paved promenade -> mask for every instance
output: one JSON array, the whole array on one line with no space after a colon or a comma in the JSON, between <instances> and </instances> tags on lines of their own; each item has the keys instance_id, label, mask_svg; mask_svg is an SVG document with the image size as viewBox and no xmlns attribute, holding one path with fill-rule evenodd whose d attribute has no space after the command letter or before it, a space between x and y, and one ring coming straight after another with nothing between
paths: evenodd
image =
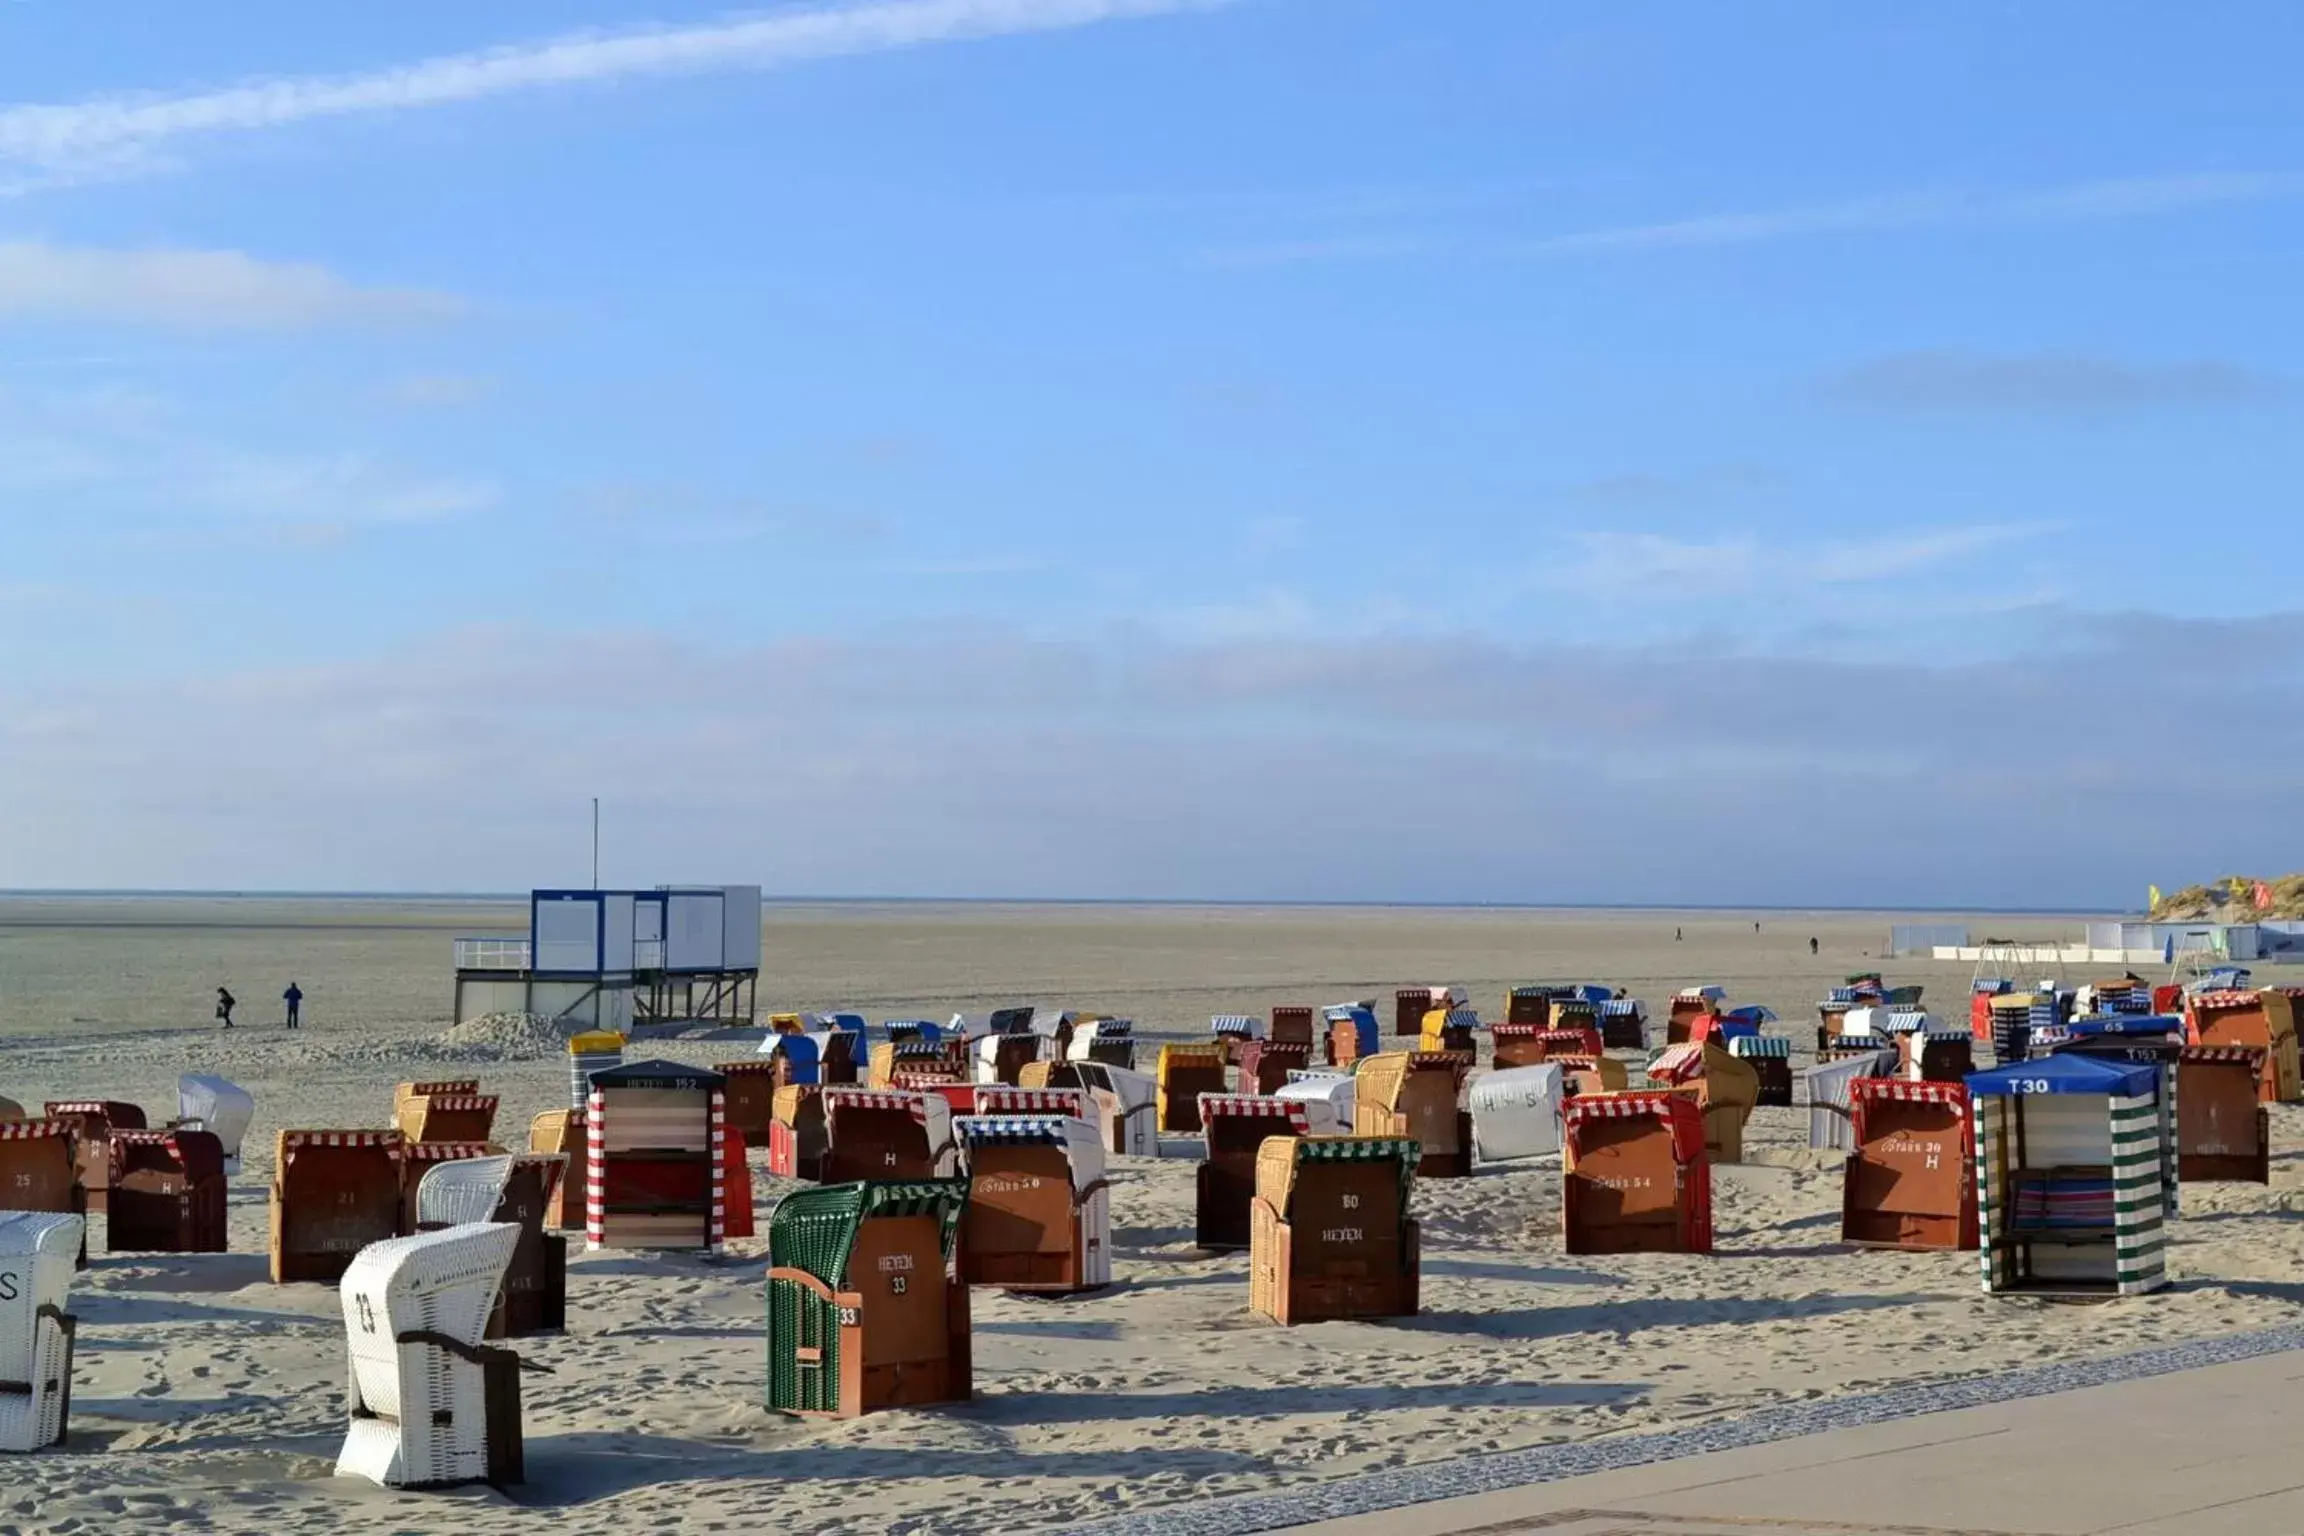
<instances>
[{"instance_id":1,"label":"paved promenade","mask_svg":"<svg viewBox=\"0 0 2304 1536\"><path fill-rule=\"evenodd\" d=\"M2039 1536L2304 1536L2304 1327L2292 1327L1786 1408L1740 1420L1510 1452L1123 1516L1088 1528L1098 1536L1240 1536L1281 1529L1298 1536Z\"/></svg>"},{"instance_id":2,"label":"paved promenade","mask_svg":"<svg viewBox=\"0 0 2304 1536\"><path fill-rule=\"evenodd\" d=\"M1519 1489L1289 1528L1292 1536L1833 1536L2296 1536L2304 1532L2304 1457L2298 1454L2298 1423L2304 1420L2304 1354L2289 1354L1806 1437Z\"/></svg>"}]
</instances>

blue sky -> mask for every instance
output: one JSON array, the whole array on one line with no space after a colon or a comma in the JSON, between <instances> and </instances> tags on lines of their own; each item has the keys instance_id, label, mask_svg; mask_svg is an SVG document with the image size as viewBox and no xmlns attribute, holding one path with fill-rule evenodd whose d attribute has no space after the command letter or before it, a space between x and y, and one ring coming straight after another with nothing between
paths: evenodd
<instances>
[{"instance_id":1,"label":"blue sky","mask_svg":"<svg viewBox=\"0 0 2304 1536\"><path fill-rule=\"evenodd\" d=\"M587 795L608 799L612 879L753 879L795 893L2126 904L2147 881L2299 866L2296 597L2304 151L2287 73L2304 21L2285 6L1380 3L1376 0L905 0L743 12L585 2L345 7L13 0L0 19L0 886L525 887L578 871Z\"/></svg>"}]
</instances>

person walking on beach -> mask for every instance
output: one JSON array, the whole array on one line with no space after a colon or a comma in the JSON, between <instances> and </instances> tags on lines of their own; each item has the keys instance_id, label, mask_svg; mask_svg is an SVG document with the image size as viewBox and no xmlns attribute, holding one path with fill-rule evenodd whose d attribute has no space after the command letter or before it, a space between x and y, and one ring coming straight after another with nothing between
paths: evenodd
<instances>
[{"instance_id":1,"label":"person walking on beach","mask_svg":"<svg viewBox=\"0 0 2304 1536\"><path fill-rule=\"evenodd\" d=\"M286 1010L286 1028L297 1029L300 1023L300 1006L303 996L299 986L292 980L282 995Z\"/></svg>"},{"instance_id":2,"label":"person walking on beach","mask_svg":"<svg viewBox=\"0 0 2304 1536\"><path fill-rule=\"evenodd\" d=\"M217 990L216 1017L222 1020L225 1030L233 1027L232 1013L237 1001L226 987L219 986Z\"/></svg>"},{"instance_id":3,"label":"person walking on beach","mask_svg":"<svg viewBox=\"0 0 2304 1536\"><path fill-rule=\"evenodd\" d=\"M1810 942L1811 952L1812 956L1818 954L1819 950L1819 942L1817 938L1812 935Z\"/></svg>"}]
</instances>

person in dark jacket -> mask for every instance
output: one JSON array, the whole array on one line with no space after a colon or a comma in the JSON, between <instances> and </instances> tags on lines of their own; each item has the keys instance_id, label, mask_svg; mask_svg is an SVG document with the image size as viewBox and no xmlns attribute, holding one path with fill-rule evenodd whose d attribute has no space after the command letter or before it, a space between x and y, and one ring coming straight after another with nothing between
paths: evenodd
<instances>
[{"instance_id":1,"label":"person in dark jacket","mask_svg":"<svg viewBox=\"0 0 2304 1536\"><path fill-rule=\"evenodd\" d=\"M219 986L217 990L216 1017L222 1020L224 1028L229 1029L233 1027L232 1012L236 1005L236 1000L226 987Z\"/></svg>"},{"instance_id":2,"label":"person in dark jacket","mask_svg":"<svg viewBox=\"0 0 2304 1536\"><path fill-rule=\"evenodd\" d=\"M286 1028L297 1029L300 1023L300 1006L303 996L300 987L292 980L282 995L286 1011Z\"/></svg>"}]
</instances>

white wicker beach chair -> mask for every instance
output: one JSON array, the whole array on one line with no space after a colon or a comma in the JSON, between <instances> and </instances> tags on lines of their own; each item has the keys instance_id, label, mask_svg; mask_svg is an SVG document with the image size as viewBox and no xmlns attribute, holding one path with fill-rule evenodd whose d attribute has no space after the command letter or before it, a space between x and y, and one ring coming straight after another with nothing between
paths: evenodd
<instances>
[{"instance_id":1,"label":"white wicker beach chair","mask_svg":"<svg viewBox=\"0 0 2304 1536\"><path fill-rule=\"evenodd\" d=\"M1559 1153L1561 1149L1561 1106L1564 1094L1562 1069L1554 1063L1489 1072L1473 1084L1468 1095L1475 1155L1481 1164Z\"/></svg>"},{"instance_id":2,"label":"white wicker beach chair","mask_svg":"<svg viewBox=\"0 0 2304 1536\"><path fill-rule=\"evenodd\" d=\"M1299 1069L1289 1072L1289 1081L1277 1091L1276 1097L1303 1101L1307 1107L1310 1133L1316 1135L1339 1135L1351 1133L1356 1102L1356 1081L1349 1072Z\"/></svg>"},{"instance_id":3,"label":"white wicker beach chair","mask_svg":"<svg viewBox=\"0 0 2304 1536\"><path fill-rule=\"evenodd\" d=\"M435 1164L423 1174L418 1185L416 1213L419 1230L492 1221L501 1202L514 1165L513 1157L506 1155L452 1160Z\"/></svg>"},{"instance_id":4,"label":"white wicker beach chair","mask_svg":"<svg viewBox=\"0 0 2304 1536\"><path fill-rule=\"evenodd\" d=\"M241 1171L240 1146L253 1120L254 1100L250 1091L219 1076L186 1073L179 1078L179 1121L197 1122L197 1127L216 1135L223 1148L226 1177L237 1176Z\"/></svg>"},{"instance_id":5,"label":"white wicker beach chair","mask_svg":"<svg viewBox=\"0 0 2304 1536\"><path fill-rule=\"evenodd\" d=\"M517 1354L480 1343L520 1232L514 1224L477 1223L373 1243L356 1255L340 1287L350 1356L350 1424L335 1471L398 1488L433 1488L480 1481L500 1485L522 1481Z\"/></svg>"},{"instance_id":6,"label":"white wicker beach chair","mask_svg":"<svg viewBox=\"0 0 2304 1536\"><path fill-rule=\"evenodd\" d=\"M76 1214L0 1211L0 1452L30 1452L58 1444L65 1436L69 1415L75 1320L65 1309L70 1285L84 1240L84 1218Z\"/></svg>"}]
</instances>

